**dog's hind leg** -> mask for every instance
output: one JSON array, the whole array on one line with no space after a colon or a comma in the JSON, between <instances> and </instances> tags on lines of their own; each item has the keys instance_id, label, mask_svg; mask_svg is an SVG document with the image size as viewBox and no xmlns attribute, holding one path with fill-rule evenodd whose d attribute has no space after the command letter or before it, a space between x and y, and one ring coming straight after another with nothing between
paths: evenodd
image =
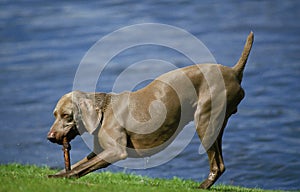
<instances>
[{"instance_id":1,"label":"dog's hind leg","mask_svg":"<svg viewBox=\"0 0 300 192\"><path fill-rule=\"evenodd\" d=\"M225 170L225 166L223 161L222 150L222 137L224 129L227 123L227 118L223 119L223 123L220 129L210 126L211 115L210 110L211 112L211 102L208 98L207 101L200 103L199 104L195 114L195 120L196 130L199 137L202 143L203 148L206 150L208 156L210 168L210 172L207 179L203 181L199 188L206 189L210 188L217 180L222 174Z\"/></svg>"},{"instance_id":2,"label":"dog's hind leg","mask_svg":"<svg viewBox=\"0 0 300 192\"><path fill-rule=\"evenodd\" d=\"M222 150L222 139L223 131L226 125L227 120L226 119L223 126L218 136L216 141L212 144L213 145L206 150L208 156L210 168L210 172L207 179L201 183L202 184L198 187L202 189L207 189L211 187L224 172L225 171L225 167L223 159ZM200 136L200 140L201 138L203 136Z\"/></svg>"},{"instance_id":3,"label":"dog's hind leg","mask_svg":"<svg viewBox=\"0 0 300 192\"><path fill-rule=\"evenodd\" d=\"M198 187L202 189L207 189L211 187L224 172L225 170L225 166L223 160L222 154L221 143L218 139L207 151L210 167L210 172L207 179L201 183L202 184Z\"/></svg>"}]
</instances>

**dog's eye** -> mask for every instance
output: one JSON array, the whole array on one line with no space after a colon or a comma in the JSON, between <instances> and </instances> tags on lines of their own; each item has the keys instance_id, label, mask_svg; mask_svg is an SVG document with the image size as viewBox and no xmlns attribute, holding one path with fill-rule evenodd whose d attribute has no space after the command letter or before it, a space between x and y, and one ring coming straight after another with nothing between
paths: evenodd
<instances>
[{"instance_id":1,"label":"dog's eye","mask_svg":"<svg viewBox=\"0 0 300 192\"><path fill-rule=\"evenodd\" d=\"M67 120L68 121L72 121L72 116L68 114L64 114L62 117L62 118Z\"/></svg>"}]
</instances>

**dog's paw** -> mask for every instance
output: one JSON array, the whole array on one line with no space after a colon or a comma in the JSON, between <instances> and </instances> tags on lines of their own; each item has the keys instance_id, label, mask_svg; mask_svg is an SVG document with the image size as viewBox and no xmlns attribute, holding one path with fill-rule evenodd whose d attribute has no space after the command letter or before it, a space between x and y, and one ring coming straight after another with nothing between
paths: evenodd
<instances>
[{"instance_id":1,"label":"dog's paw","mask_svg":"<svg viewBox=\"0 0 300 192\"><path fill-rule=\"evenodd\" d=\"M80 176L78 174L71 171L72 172L66 173L67 172L62 173L60 172L52 175L48 175L48 178L79 178Z\"/></svg>"},{"instance_id":2,"label":"dog's paw","mask_svg":"<svg viewBox=\"0 0 300 192\"><path fill-rule=\"evenodd\" d=\"M208 189L212 186L214 182L211 182L213 181L206 179L208 180L206 180L200 184L201 185L197 188L202 189Z\"/></svg>"},{"instance_id":3,"label":"dog's paw","mask_svg":"<svg viewBox=\"0 0 300 192\"><path fill-rule=\"evenodd\" d=\"M49 175L46 177L51 178L62 178L64 176L54 174L53 175Z\"/></svg>"},{"instance_id":4,"label":"dog's paw","mask_svg":"<svg viewBox=\"0 0 300 192\"><path fill-rule=\"evenodd\" d=\"M59 172L57 173L52 175L48 175L48 178L67 178L68 176L68 174L64 172Z\"/></svg>"}]
</instances>

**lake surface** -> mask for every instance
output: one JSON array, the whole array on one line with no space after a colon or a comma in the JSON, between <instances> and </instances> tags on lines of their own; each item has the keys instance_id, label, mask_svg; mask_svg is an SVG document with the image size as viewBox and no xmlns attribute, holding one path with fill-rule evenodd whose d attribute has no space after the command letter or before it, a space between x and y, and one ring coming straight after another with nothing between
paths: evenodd
<instances>
[{"instance_id":1,"label":"lake surface","mask_svg":"<svg viewBox=\"0 0 300 192\"><path fill-rule=\"evenodd\" d=\"M62 152L60 146L52 144L46 140L46 135L54 120L52 111L58 99L64 94L72 90L76 71L81 60L92 45L105 36L119 28L142 23L162 23L182 28L200 39L212 53L217 62L232 67L239 57L247 34L252 30L255 34L255 42L244 74L243 85L247 95L240 105L238 114L232 117L224 133L223 152L227 170L218 182L228 184L269 189L300 189L300 65L300 11L300 2L291 0L281 1L228 1L224 4L218 1L163 1L152 1L146 2L134 1L124 2L116 0L94 2L80 1L18 1L0 1L0 120L1 124L0 157L0 164L15 162L26 164L48 165L47 166L63 168ZM195 135L186 149L175 158L164 165L144 170L134 170L111 166L105 170L132 172L153 177L169 178L176 177L200 181L206 178L209 169L206 154L198 154L199 140ZM191 64L185 57L171 50L158 48L154 46L148 46L125 51L113 61L104 76L99 79L97 91L110 92L118 74L132 63L146 59L159 59L174 63L180 68ZM89 149L79 137L73 141L71 154L73 163L89 153ZM146 70L141 69L135 72L147 75L151 73L151 67ZM151 159L145 159L145 168ZM184 44L182 38L175 41ZM118 44L117 40L112 45Z\"/></svg>"}]
</instances>

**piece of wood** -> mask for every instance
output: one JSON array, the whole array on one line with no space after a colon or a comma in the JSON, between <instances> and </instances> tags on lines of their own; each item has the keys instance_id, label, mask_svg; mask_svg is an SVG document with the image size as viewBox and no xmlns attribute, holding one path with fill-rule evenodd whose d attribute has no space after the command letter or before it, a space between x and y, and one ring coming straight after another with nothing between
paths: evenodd
<instances>
[{"instance_id":1,"label":"piece of wood","mask_svg":"<svg viewBox=\"0 0 300 192\"><path fill-rule=\"evenodd\" d=\"M71 170L70 155L70 151L71 147L66 137L64 137L63 140L63 149L62 149L64 154L64 158L65 168L66 172L69 172Z\"/></svg>"}]
</instances>

